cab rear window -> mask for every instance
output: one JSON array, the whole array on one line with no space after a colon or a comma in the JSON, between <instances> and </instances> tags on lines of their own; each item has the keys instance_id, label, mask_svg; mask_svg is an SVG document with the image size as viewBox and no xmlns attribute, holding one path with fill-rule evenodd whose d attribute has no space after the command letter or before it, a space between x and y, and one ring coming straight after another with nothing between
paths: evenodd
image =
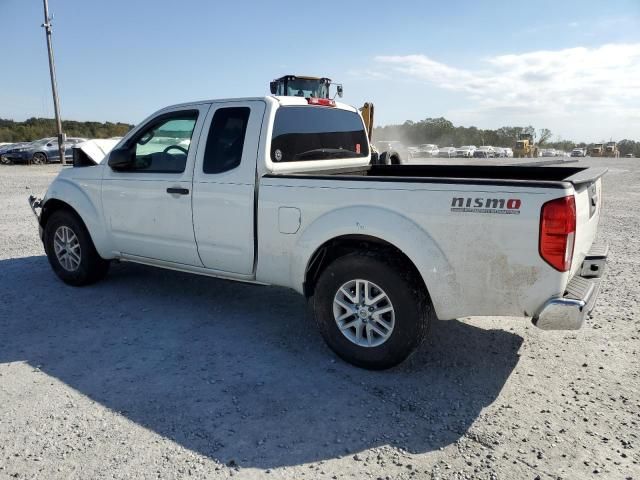
<instances>
[{"instance_id":1,"label":"cab rear window","mask_svg":"<svg viewBox=\"0 0 640 480\"><path fill-rule=\"evenodd\" d=\"M305 161L350 158L366 157L369 153L368 142L361 117L355 112L333 108L310 106L291 106L278 108L276 114L271 145L271 159L275 162Z\"/></svg>"}]
</instances>

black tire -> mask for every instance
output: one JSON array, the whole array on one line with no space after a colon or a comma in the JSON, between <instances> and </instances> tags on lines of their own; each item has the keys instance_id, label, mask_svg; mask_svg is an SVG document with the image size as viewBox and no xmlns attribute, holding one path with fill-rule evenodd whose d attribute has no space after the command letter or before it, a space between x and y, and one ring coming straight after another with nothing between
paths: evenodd
<instances>
[{"instance_id":1,"label":"black tire","mask_svg":"<svg viewBox=\"0 0 640 480\"><path fill-rule=\"evenodd\" d=\"M390 157L389 152L383 152L379 154L378 160L378 164L381 165L391 165L391 161Z\"/></svg>"},{"instance_id":2,"label":"black tire","mask_svg":"<svg viewBox=\"0 0 640 480\"><path fill-rule=\"evenodd\" d=\"M67 284L75 286L83 286L92 284L104 278L108 271L110 262L101 258L97 252L89 234L81 219L74 213L67 210L58 210L51 214L44 227L44 246L50 265L58 277ZM76 268L70 271L62 265L55 252L54 237L60 227L67 227L76 236L80 249L80 261Z\"/></svg>"},{"instance_id":3,"label":"black tire","mask_svg":"<svg viewBox=\"0 0 640 480\"><path fill-rule=\"evenodd\" d=\"M322 272L317 282L312 302L316 324L327 345L342 359L357 366L374 370L386 369L398 365L414 352L426 336L431 320L435 315L428 296L421 282L414 278L412 268L403 261L387 253L364 252L348 254L335 260ZM338 327L334 314L334 298L344 284L355 279L362 279L373 283L385 293L394 309L395 323L388 338L377 346L360 346L348 338ZM354 313L353 320L358 317Z\"/></svg>"},{"instance_id":4,"label":"black tire","mask_svg":"<svg viewBox=\"0 0 640 480\"><path fill-rule=\"evenodd\" d=\"M44 165L48 163L48 158L46 154L41 152L36 152L35 154L34 152L32 159L31 158L31 163L37 165Z\"/></svg>"},{"instance_id":5,"label":"black tire","mask_svg":"<svg viewBox=\"0 0 640 480\"><path fill-rule=\"evenodd\" d=\"M379 156L379 164L388 165L399 165L402 163L399 154L393 151L382 152Z\"/></svg>"}]
</instances>

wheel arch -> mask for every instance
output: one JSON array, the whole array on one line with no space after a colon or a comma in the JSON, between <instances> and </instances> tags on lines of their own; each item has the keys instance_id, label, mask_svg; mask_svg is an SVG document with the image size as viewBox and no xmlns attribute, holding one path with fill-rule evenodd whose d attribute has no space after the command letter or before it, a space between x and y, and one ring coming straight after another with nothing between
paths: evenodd
<instances>
[{"instance_id":1,"label":"wheel arch","mask_svg":"<svg viewBox=\"0 0 640 480\"><path fill-rule=\"evenodd\" d=\"M322 273L331 262L354 251L363 250L380 253L386 253L402 260L405 265L410 268L415 279L428 291L423 279L413 261L401 250L394 245L383 239L369 235L355 234L348 234L335 237L326 241L315 250L308 261L305 271L305 276L303 289L306 297L312 296L314 292L317 280Z\"/></svg>"},{"instance_id":2,"label":"wheel arch","mask_svg":"<svg viewBox=\"0 0 640 480\"><path fill-rule=\"evenodd\" d=\"M38 154L44 155L45 161L46 162L48 162L49 158L49 157L46 152L42 151L37 151L33 153L31 157L33 159L34 156Z\"/></svg>"},{"instance_id":3,"label":"wheel arch","mask_svg":"<svg viewBox=\"0 0 640 480\"><path fill-rule=\"evenodd\" d=\"M402 259L414 271L429 295L439 318L448 318L447 311L459 292L459 286L453 270L446 257L435 241L425 230L409 219L393 211L379 207L362 206L344 208L330 212L315 220L300 236L291 259L291 284L306 296L311 296L318 276L330 261L351 251L369 249L390 252Z\"/></svg>"},{"instance_id":4,"label":"wheel arch","mask_svg":"<svg viewBox=\"0 0 640 480\"><path fill-rule=\"evenodd\" d=\"M112 258L113 255L109 246L109 242L106 230L101 220L102 218L90 197L81 189L71 182L65 181L58 179L52 185L45 200L39 220L40 226L44 229L48 220L54 212L61 210L66 210L71 212L77 216L86 228L93 243L97 251L102 258Z\"/></svg>"}]
</instances>

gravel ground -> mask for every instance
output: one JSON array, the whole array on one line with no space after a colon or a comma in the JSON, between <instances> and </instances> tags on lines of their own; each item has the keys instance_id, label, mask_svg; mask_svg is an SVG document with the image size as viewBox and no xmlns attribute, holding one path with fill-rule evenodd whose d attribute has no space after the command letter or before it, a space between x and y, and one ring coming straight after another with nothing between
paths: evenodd
<instances>
[{"instance_id":1,"label":"gravel ground","mask_svg":"<svg viewBox=\"0 0 640 480\"><path fill-rule=\"evenodd\" d=\"M640 479L640 280L640 159L586 159L584 163L611 167L604 181L605 208L599 234L611 244L608 274L591 319L579 332L542 332L520 318L470 318L434 324L429 340L408 362L388 372L366 372L335 359L310 324L304 300L288 290L240 284L128 264L115 265L106 281L78 290L56 280L46 260L26 198L31 193L41 194L60 167L0 166L0 478L86 479L91 478L227 478L334 479L339 478L426 479Z\"/></svg>"}]
</instances>

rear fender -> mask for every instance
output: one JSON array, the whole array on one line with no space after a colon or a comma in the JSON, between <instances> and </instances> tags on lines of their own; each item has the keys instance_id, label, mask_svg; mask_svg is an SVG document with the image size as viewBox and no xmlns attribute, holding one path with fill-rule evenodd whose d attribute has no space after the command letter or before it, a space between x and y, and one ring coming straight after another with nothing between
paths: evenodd
<instances>
[{"instance_id":1,"label":"rear fender","mask_svg":"<svg viewBox=\"0 0 640 480\"><path fill-rule=\"evenodd\" d=\"M460 289L453 270L445 255L429 234L413 221L394 211L378 207L364 206L357 206L334 210L321 216L311 223L301 234L296 242L295 251L291 261L291 284L302 294L307 267L315 252L329 240L348 235L364 235L382 240L396 247L410 259L420 274L428 290L438 317L442 319L447 319L448 305L455 304Z\"/></svg>"}]
</instances>

